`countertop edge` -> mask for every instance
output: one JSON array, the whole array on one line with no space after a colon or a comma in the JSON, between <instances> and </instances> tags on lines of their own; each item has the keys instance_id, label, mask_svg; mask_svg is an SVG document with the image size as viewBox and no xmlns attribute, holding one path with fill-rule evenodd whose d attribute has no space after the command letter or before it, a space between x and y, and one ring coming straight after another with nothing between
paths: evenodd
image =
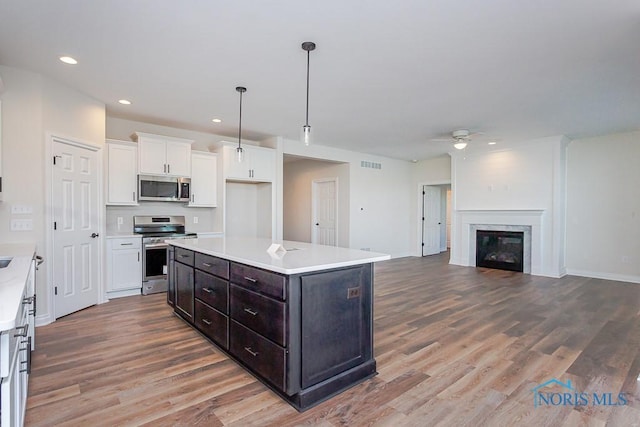
<instances>
[{"instance_id":1,"label":"countertop edge","mask_svg":"<svg viewBox=\"0 0 640 427\"><path fill-rule=\"evenodd\" d=\"M390 255L384 254L379 254L366 258L359 259L340 262L333 262L329 263L297 268L287 268L266 264L250 259L223 253L195 246L186 242L182 242L179 240L169 240L167 243L174 246L193 251L240 263L270 271L286 275L290 275L299 274L352 266L372 263L391 259Z\"/></svg>"}]
</instances>

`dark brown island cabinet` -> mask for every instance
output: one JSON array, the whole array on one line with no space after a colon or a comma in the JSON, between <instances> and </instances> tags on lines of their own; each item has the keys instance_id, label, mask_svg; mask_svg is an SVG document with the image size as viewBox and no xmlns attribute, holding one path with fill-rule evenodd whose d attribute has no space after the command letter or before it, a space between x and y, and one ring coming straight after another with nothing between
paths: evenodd
<instances>
[{"instance_id":1,"label":"dark brown island cabinet","mask_svg":"<svg viewBox=\"0 0 640 427\"><path fill-rule=\"evenodd\" d=\"M179 316L298 410L303 411L375 375L376 363L373 352L373 261L388 259L388 255L293 242L295 251L275 256L266 252L272 240L212 238L208 239L171 240L168 254L168 302ZM242 253L247 244L251 247L243 258ZM310 260L298 260L308 255Z\"/></svg>"}]
</instances>

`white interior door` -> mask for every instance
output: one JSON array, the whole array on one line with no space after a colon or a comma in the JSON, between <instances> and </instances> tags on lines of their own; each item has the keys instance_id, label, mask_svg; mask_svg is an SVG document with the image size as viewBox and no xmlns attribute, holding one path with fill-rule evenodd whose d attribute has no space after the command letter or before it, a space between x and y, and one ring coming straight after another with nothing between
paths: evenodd
<instances>
[{"instance_id":1,"label":"white interior door","mask_svg":"<svg viewBox=\"0 0 640 427\"><path fill-rule=\"evenodd\" d=\"M337 180L335 179L317 180L312 181L312 205L313 213L312 236L312 243L334 246L337 246Z\"/></svg>"},{"instance_id":2,"label":"white interior door","mask_svg":"<svg viewBox=\"0 0 640 427\"><path fill-rule=\"evenodd\" d=\"M54 225L53 240L54 312L57 318L98 303L99 293L99 277L100 267L99 246L101 242L99 235L98 164L96 151L60 141L54 139L53 150L55 161L52 173L52 184L53 216Z\"/></svg>"},{"instance_id":3,"label":"white interior door","mask_svg":"<svg viewBox=\"0 0 640 427\"><path fill-rule=\"evenodd\" d=\"M431 186L423 186L423 210L422 225L423 229L422 256L436 254L440 252L441 215L441 192L440 188Z\"/></svg>"}]
</instances>

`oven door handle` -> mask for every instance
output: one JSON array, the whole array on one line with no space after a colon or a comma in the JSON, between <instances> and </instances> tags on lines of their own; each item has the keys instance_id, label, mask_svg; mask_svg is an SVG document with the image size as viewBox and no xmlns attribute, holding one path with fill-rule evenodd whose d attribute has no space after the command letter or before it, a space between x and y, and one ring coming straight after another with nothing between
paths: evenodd
<instances>
[{"instance_id":1,"label":"oven door handle","mask_svg":"<svg viewBox=\"0 0 640 427\"><path fill-rule=\"evenodd\" d=\"M167 248L169 245L166 243L155 243L151 244L144 244L144 248L147 249L163 248Z\"/></svg>"}]
</instances>

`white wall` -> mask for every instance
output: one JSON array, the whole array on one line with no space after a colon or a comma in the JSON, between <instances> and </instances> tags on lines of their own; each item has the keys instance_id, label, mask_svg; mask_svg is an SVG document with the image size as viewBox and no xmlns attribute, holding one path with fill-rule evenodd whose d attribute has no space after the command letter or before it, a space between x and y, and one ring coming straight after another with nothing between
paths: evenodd
<instances>
[{"instance_id":1,"label":"white wall","mask_svg":"<svg viewBox=\"0 0 640 427\"><path fill-rule=\"evenodd\" d=\"M2 152L4 200L0 205L0 241L5 243L20 242L30 242L36 244L38 253L45 257L45 265L38 271L37 280L38 308L38 323L48 323L52 311L47 276L51 271L51 256L45 245L47 231L45 189L49 182L48 167L50 160L47 156L51 142L46 136L51 135L89 143L98 146L104 145L105 123L105 107L102 103L49 79L27 71L0 65L0 71L5 89L2 95ZM10 231L10 221L14 218L33 218L34 230L25 232ZM33 215L11 215L11 205L22 204L33 207Z\"/></svg>"},{"instance_id":2,"label":"white wall","mask_svg":"<svg viewBox=\"0 0 640 427\"><path fill-rule=\"evenodd\" d=\"M228 181L226 185L227 220L226 224L225 235L232 237L252 237L271 238L272 227L271 204L272 183L248 183Z\"/></svg>"},{"instance_id":3,"label":"white wall","mask_svg":"<svg viewBox=\"0 0 640 427\"><path fill-rule=\"evenodd\" d=\"M568 151L567 195L567 270L571 274L612 279L640 283L640 131L571 141Z\"/></svg>"},{"instance_id":4,"label":"white wall","mask_svg":"<svg viewBox=\"0 0 640 427\"><path fill-rule=\"evenodd\" d=\"M283 214L284 240L311 242L312 234L312 181L320 179L337 178L337 202L338 210L337 214L338 232L337 246L349 247L349 232L350 228L349 213L350 187L349 183L350 169L349 163L336 163L323 161L303 159L284 163L283 173L284 210Z\"/></svg>"},{"instance_id":5,"label":"white wall","mask_svg":"<svg viewBox=\"0 0 640 427\"><path fill-rule=\"evenodd\" d=\"M412 180L409 187L411 192L410 217L410 246L413 250L413 256L422 256L421 244L422 240L422 226L421 221L423 197L422 196L423 185L443 185L451 183L451 157L447 155L420 161L412 164Z\"/></svg>"},{"instance_id":6,"label":"white wall","mask_svg":"<svg viewBox=\"0 0 640 427\"><path fill-rule=\"evenodd\" d=\"M411 182L412 164L409 162L316 145L306 147L298 141L282 139L282 153L303 157L349 163L349 247L357 249L368 248L372 251L388 253L394 257L407 256L413 252L410 246L410 222L412 218L410 211ZM361 168L361 161L378 162L382 164L382 169ZM283 218L283 206L278 206L278 219Z\"/></svg>"}]
</instances>

